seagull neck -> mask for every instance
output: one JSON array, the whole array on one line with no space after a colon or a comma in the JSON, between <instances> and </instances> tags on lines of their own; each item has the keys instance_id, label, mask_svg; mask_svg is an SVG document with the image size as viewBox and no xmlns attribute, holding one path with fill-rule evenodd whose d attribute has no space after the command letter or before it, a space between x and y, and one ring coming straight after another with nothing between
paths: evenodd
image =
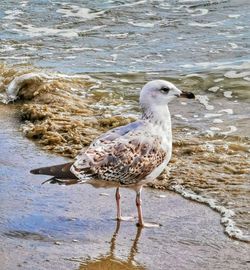
<instances>
[{"instance_id":1,"label":"seagull neck","mask_svg":"<svg viewBox=\"0 0 250 270\"><path fill-rule=\"evenodd\" d=\"M143 108L142 119L143 120L149 121L151 123L157 126L161 126L162 128L166 130L170 129L171 131L171 119L169 109L167 105L162 106L158 105L160 106L156 106L147 108L148 109Z\"/></svg>"}]
</instances>

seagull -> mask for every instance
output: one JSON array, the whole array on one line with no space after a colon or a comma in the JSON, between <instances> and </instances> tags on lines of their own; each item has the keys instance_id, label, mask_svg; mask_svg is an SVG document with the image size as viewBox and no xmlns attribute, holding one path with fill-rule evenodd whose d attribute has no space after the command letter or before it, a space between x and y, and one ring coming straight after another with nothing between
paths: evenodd
<instances>
[{"instance_id":1,"label":"seagull","mask_svg":"<svg viewBox=\"0 0 250 270\"><path fill-rule=\"evenodd\" d=\"M127 220L121 215L120 198L120 188L128 188L133 189L136 193L136 205L138 213L138 221L137 226L142 227L154 227L159 225L152 223L145 223L143 217L141 203L141 195L142 187L153 180L160 175L167 165L171 157L172 151L172 133L171 118L168 106L168 103L179 97L194 99L195 97L193 93L179 90L175 85L168 81L162 80L154 80L145 84L141 91L139 100L142 111L141 117L136 121L129 124L112 129L95 139L86 150L81 151L74 162L36 169L29 171L33 174L40 174L53 176L44 182L61 184L66 185L88 183L95 187L101 187L105 188L116 187L115 195L117 210L117 220Z\"/></svg>"}]
</instances>

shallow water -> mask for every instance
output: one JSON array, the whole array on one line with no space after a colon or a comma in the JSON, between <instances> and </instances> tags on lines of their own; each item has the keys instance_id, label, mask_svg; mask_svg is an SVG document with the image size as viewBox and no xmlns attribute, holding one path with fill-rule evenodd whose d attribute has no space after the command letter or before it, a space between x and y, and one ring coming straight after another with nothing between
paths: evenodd
<instances>
[{"instance_id":1,"label":"shallow water","mask_svg":"<svg viewBox=\"0 0 250 270\"><path fill-rule=\"evenodd\" d=\"M137 117L139 112L138 101L139 90L146 81L158 78L168 79L183 89L194 91L197 97L196 101L179 100L171 105L175 139L173 157L170 167L170 176L163 175L158 185L176 191L186 197L206 203L221 214L221 220L228 235L249 242L249 198L250 172L249 149L250 99L249 16L249 1L183 1L139 1L135 3L131 1L87 1L85 5L80 1L61 2L55 1L0 1L1 49L0 59L5 65L1 66L1 100L5 102L14 98L5 94L6 90L12 94L18 92L20 99L15 104L7 105L19 110L18 116L22 121L22 130L27 137L37 141L43 149L58 153L65 156L74 157L81 148L87 146L95 136L108 129L131 121ZM19 76L31 73L25 79Z\"/></svg>"},{"instance_id":2,"label":"shallow water","mask_svg":"<svg viewBox=\"0 0 250 270\"><path fill-rule=\"evenodd\" d=\"M233 65L249 62L249 49L248 44L249 34L249 16L250 4L248 0L207 0L136 1L83 1L76 0L63 2L54 0L36 1L14 1L2 0L0 6L2 47L0 59L15 63L34 63L40 67L49 67L65 73L100 72L136 72L140 71L155 72L164 71L168 73L185 73L227 66L230 70Z\"/></svg>"}]
</instances>

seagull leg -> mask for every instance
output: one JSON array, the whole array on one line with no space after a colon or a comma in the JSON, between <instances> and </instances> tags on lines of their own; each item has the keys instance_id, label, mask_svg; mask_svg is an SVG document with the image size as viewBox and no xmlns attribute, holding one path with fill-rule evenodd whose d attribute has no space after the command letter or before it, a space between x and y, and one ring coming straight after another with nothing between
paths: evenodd
<instances>
[{"instance_id":1,"label":"seagull leg","mask_svg":"<svg viewBox=\"0 0 250 270\"><path fill-rule=\"evenodd\" d=\"M143 215L142 214L141 199L141 187L136 193L136 203L138 214L138 221L137 226L142 227L144 227Z\"/></svg>"},{"instance_id":2,"label":"seagull leg","mask_svg":"<svg viewBox=\"0 0 250 270\"><path fill-rule=\"evenodd\" d=\"M121 220L121 212L120 203L120 199L119 186L118 188L117 186L115 195L116 199L117 211L117 220Z\"/></svg>"},{"instance_id":3,"label":"seagull leg","mask_svg":"<svg viewBox=\"0 0 250 270\"><path fill-rule=\"evenodd\" d=\"M158 227L162 225L155 223L145 223L143 219L142 209L141 204L142 200L141 202L141 192L142 188L140 188L140 189L136 191L136 203L138 214L138 221L137 226L140 227Z\"/></svg>"},{"instance_id":4,"label":"seagull leg","mask_svg":"<svg viewBox=\"0 0 250 270\"><path fill-rule=\"evenodd\" d=\"M128 221L134 218L132 217L122 217L121 213L120 200L120 196L119 187L117 187L116 190L115 197L116 197L117 213L117 218L115 218L119 221Z\"/></svg>"}]
</instances>

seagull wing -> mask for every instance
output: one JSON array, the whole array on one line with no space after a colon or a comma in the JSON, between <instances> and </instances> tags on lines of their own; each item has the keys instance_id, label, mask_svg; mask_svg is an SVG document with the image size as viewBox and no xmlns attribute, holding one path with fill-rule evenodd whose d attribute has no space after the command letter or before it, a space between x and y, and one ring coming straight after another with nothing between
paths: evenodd
<instances>
[{"instance_id":1,"label":"seagull wing","mask_svg":"<svg viewBox=\"0 0 250 270\"><path fill-rule=\"evenodd\" d=\"M116 182L125 185L135 184L146 177L148 175L164 161L167 153L162 148L160 143L161 141L159 137L155 135L146 137L140 122L134 122L132 124L115 129L107 133L96 139L86 151L78 156L77 160L71 168L74 174L81 179L86 179L86 175L85 170L87 169L92 172L91 177L97 179Z\"/></svg>"}]
</instances>

